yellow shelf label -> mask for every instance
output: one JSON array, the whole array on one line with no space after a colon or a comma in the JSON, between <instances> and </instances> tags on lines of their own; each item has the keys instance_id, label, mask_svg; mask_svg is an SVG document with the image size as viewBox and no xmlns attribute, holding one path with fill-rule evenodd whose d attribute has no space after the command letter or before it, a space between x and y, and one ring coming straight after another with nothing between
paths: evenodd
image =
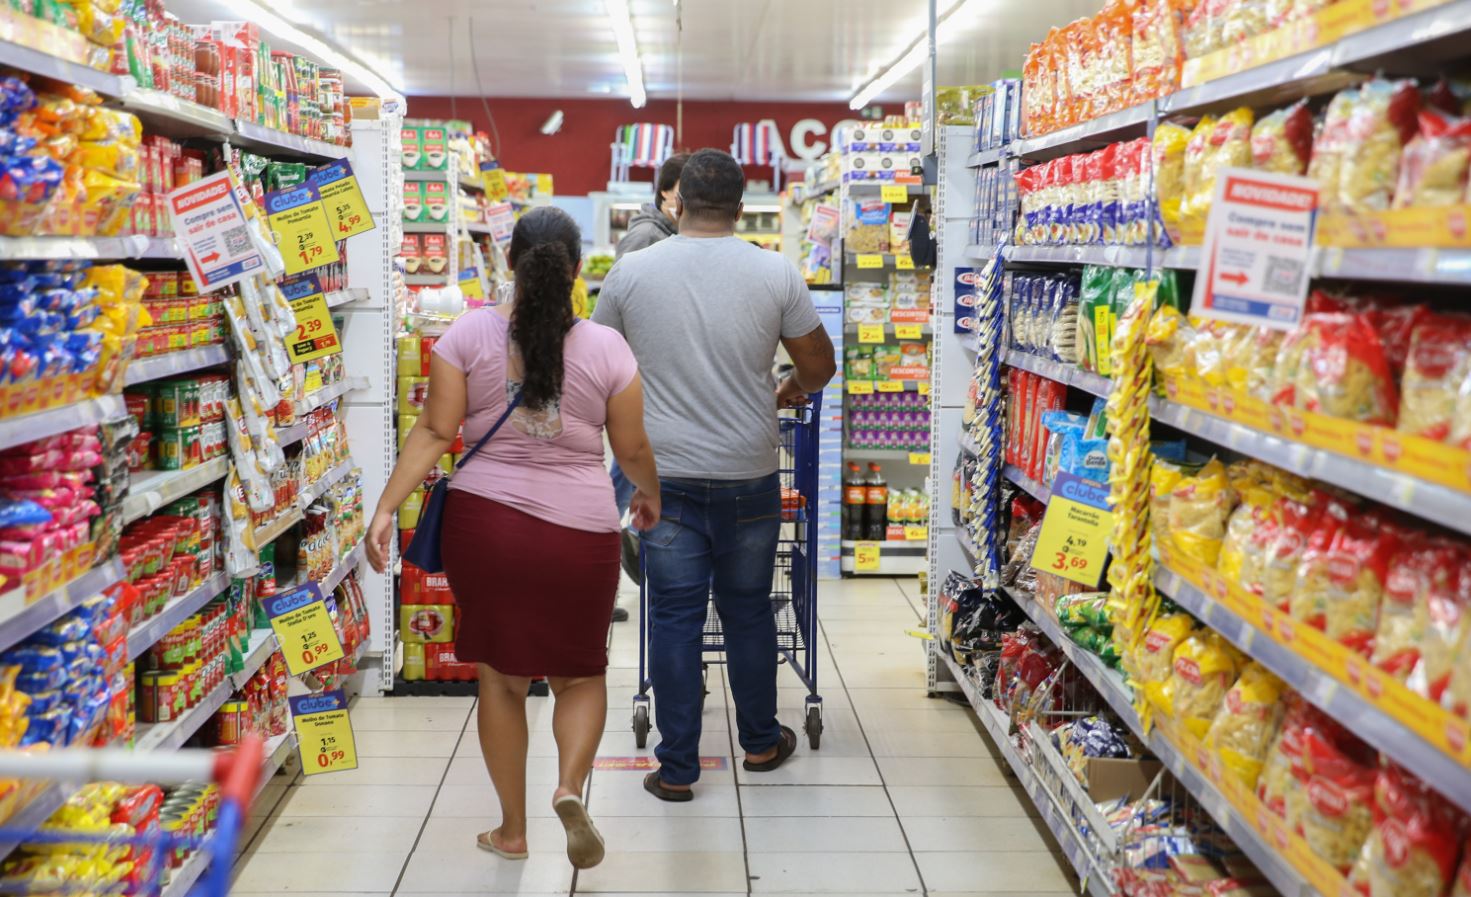
<instances>
[{"instance_id":1,"label":"yellow shelf label","mask_svg":"<svg viewBox=\"0 0 1471 897\"><path fill-rule=\"evenodd\" d=\"M1112 530L1112 513L1107 504L1108 488L1065 473L1060 473L1053 485L1052 497L1047 507L1031 561L1035 569L1054 574L1089 587L1098 586L1108 553L1108 540Z\"/></svg>"},{"instance_id":2,"label":"yellow shelf label","mask_svg":"<svg viewBox=\"0 0 1471 897\"><path fill-rule=\"evenodd\" d=\"M264 600L265 609L277 638L290 675L294 677L341 659L345 653L336 632L319 587L314 581L304 586Z\"/></svg>"},{"instance_id":3,"label":"yellow shelf label","mask_svg":"<svg viewBox=\"0 0 1471 897\"><path fill-rule=\"evenodd\" d=\"M358 765L354 738L347 707L348 703L343 690L335 690L316 695L291 696L288 700L292 715L292 723L298 738L298 746L303 774L307 776L356 769Z\"/></svg>"},{"instance_id":4,"label":"yellow shelf label","mask_svg":"<svg viewBox=\"0 0 1471 897\"><path fill-rule=\"evenodd\" d=\"M904 385L901 381L889 380L877 381L877 391L884 393L895 393L904 391Z\"/></svg>"},{"instance_id":5,"label":"yellow shelf label","mask_svg":"<svg viewBox=\"0 0 1471 897\"><path fill-rule=\"evenodd\" d=\"M920 339L924 336L923 329L923 325L917 324L895 324L893 325L896 338L903 340L915 340Z\"/></svg>"},{"instance_id":6,"label":"yellow shelf label","mask_svg":"<svg viewBox=\"0 0 1471 897\"><path fill-rule=\"evenodd\" d=\"M913 259L909 254L896 254L895 259L895 268L899 270L914 270L915 267Z\"/></svg>"},{"instance_id":7,"label":"yellow shelf label","mask_svg":"<svg viewBox=\"0 0 1471 897\"><path fill-rule=\"evenodd\" d=\"M280 288L292 307L296 323L296 333L287 343L288 356L294 365L341 352L341 345L318 278L314 274L305 273L281 281Z\"/></svg>"},{"instance_id":8,"label":"yellow shelf label","mask_svg":"<svg viewBox=\"0 0 1471 897\"><path fill-rule=\"evenodd\" d=\"M342 240L374 229L375 224L349 160L342 159L313 170L308 180L318 187L323 206L327 209L329 219L334 225L335 239Z\"/></svg>"},{"instance_id":9,"label":"yellow shelf label","mask_svg":"<svg viewBox=\"0 0 1471 897\"><path fill-rule=\"evenodd\" d=\"M861 381L855 380L846 382L846 392L851 395L866 395L874 393L874 383L871 381Z\"/></svg>"},{"instance_id":10,"label":"yellow shelf label","mask_svg":"<svg viewBox=\"0 0 1471 897\"><path fill-rule=\"evenodd\" d=\"M931 453L923 451L910 451L908 457L908 463L912 465L927 466L931 464Z\"/></svg>"},{"instance_id":11,"label":"yellow shelf label","mask_svg":"<svg viewBox=\"0 0 1471 897\"><path fill-rule=\"evenodd\" d=\"M881 201L888 203L907 203L909 200L909 188L905 185L883 185L881 188Z\"/></svg>"},{"instance_id":12,"label":"yellow shelf label","mask_svg":"<svg viewBox=\"0 0 1471 897\"><path fill-rule=\"evenodd\" d=\"M880 542L857 542L854 547L854 562L855 570L861 572L876 572L880 570L881 551Z\"/></svg>"},{"instance_id":13,"label":"yellow shelf label","mask_svg":"<svg viewBox=\"0 0 1471 897\"><path fill-rule=\"evenodd\" d=\"M930 383L927 381L921 381L918 385L918 390L919 394L924 395L930 394Z\"/></svg>"},{"instance_id":14,"label":"yellow shelf label","mask_svg":"<svg viewBox=\"0 0 1471 897\"><path fill-rule=\"evenodd\" d=\"M856 266L860 269L882 269L884 266L884 258L882 254L869 254L865 253L856 255Z\"/></svg>"},{"instance_id":15,"label":"yellow shelf label","mask_svg":"<svg viewBox=\"0 0 1471 897\"><path fill-rule=\"evenodd\" d=\"M286 274L291 275L335 263L340 259L331 223L317 186L309 182L293 188L270 192L265 197L268 226L283 257Z\"/></svg>"},{"instance_id":16,"label":"yellow shelf label","mask_svg":"<svg viewBox=\"0 0 1471 897\"><path fill-rule=\"evenodd\" d=\"M858 327L858 341L861 343L883 343L885 339L885 327L881 324L860 324Z\"/></svg>"},{"instance_id":17,"label":"yellow shelf label","mask_svg":"<svg viewBox=\"0 0 1471 897\"><path fill-rule=\"evenodd\" d=\"M911 525L904 528L906 541L924 541L928 539L928 530L927 526L915 526Z\"/></svg>"}]
</instances>

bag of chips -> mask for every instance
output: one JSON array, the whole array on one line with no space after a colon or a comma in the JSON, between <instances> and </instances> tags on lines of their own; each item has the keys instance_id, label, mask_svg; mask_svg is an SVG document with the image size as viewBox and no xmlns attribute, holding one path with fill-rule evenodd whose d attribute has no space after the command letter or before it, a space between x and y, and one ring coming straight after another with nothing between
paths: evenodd
<instances>
[{"instance_id":1,"label":"bag of chips","mask_svg":"<svg viewBox=\"0 0 1471 897\"><path fill-rule=\"evenodd\" d=\"M1463 819L1453 806L1419 779L1392 764L1385 764L1376 775L1372 808L1373 826L1350 875L1350 884L1366 897L1443 897L1453 878Z\"/></svg>"},{"instance_id":2,"label":"bag of chips","mask_svg":"<svg viewBox=\"0 0 1471 897\"><path fill-rule=\"evenodd\" d=\"M1257 122L1252 129L1251 143L1252 165L1255 169L1300 176L1306 172L1313 146L1313 119L1306 100L1300 100L1292 106L1274 111Z\"/></svg>"},{"instance_id":3,"label":"bag of chips","mask_svg":"<svg viewBox=\"0 0 1471 897\"><path fill-rule=\"evenodd\" d=\"M1460 314L1431 314L1414 329L1402 380L1398 427L1399 431L1438 441L1446 441L1450 437L1460 388L1471 376L1471 316Z\"/></svg>"},{"instance_id":4,"label":"bag of chips","mask_svg":"<svg viewBox=\"0 0 1471 897\"><path fill-rule=\"evenodd\" d=\"M1226 694L1204 738L1205 746L1217 753L1225 769L1249 789L1255 788L1268 747L1280 724L1284 710L1282 698L1287 688L1278 678L1256 662L1249 662L1242 670L1240 675Z\"/></svg>"}]
</instances>

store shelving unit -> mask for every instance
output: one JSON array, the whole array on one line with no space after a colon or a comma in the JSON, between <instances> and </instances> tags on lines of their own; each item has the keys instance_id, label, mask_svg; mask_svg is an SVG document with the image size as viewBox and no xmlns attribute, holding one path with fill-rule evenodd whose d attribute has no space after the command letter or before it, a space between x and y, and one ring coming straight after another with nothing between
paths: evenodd
<instances>
[{"instance_id":1,"label":"store shelving unit","mask_svg":"<svg viewBox=\"0 0 1471 897\"><path fill-rule=\"evenodd\" d=\"M99 594L124 577L124 570L120 559L114 557L106 560L62 585L37 598L28 599L24 588L14 589L0 596L0 650L13 646L44 626L79 606L82 602Z\"/></svg>"},{"instance_id":2,"label":"store shelving unit","mask_svg":"<svg viewBox=\"0 0 1471 897\"><path fill-rule=\"evenodd\" d=\"M175 352L138 360L130 363L124 374L124 384L130 386L158 379L177 376L199 370L224 364L229 361L229 353L222 344Z\"/></svg>"},{"instance_id":3,"label":"store shelving unit","mask_svg":"<svg viewBox=\"0 0 1471 897\"><path fill-rule=\"evenodd\" d=\"M198 611L205 605L229 588L230 578L223 573L219 573L206 580L190 592L171 601L153 617L141 622L130 630L127 638L128 654L134 658L141 657L145 651L181 622Z\"/></svg>"},{"instance_id":4,"label":"store shelving unit","mask_svg":"<svg viewBox=\"0 0 1471 897\"><path fill-rule=\"evenodd\" d=\"M223 479L229 471L230 462L228 457L220 457L193 467L175 471L146 471L137 473L133 476L128 495L123 502L123 520L126 525L151 514L165 505Z\"/></svg>"},{"instance_id":5,"label":"store shelving unit","mask_svg":"<svg viewBox=\"0 0 1471 897\"><path fill-rule=\"evenodd\" d=\"M32 413L0 419L0 450L62 433L92 424L119 419L126 413L121 396L108 395Z\"/></svg>"}]
</instances>

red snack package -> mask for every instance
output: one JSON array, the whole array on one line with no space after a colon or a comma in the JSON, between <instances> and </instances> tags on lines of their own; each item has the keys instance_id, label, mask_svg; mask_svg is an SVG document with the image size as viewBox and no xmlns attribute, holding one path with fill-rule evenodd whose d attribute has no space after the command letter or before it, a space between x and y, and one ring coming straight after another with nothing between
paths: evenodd
<instances>
[{"instance_id":1,"label":"red snack package","mask_svg":"<svg viewBox=\"0 0 1471 897\"><path fill-rule=\"evenodd\" d=\"M1376 754L1372 749L1336 725L1327 728L1315 720L1304 727L1301 761L1294 768L1294 774L1303 791L1300 796L1288 795L1288 821L1302 836L1314 853L1341 872L1348 872L1367 838L1373 821L1372 801L1376 776Z\"/></svg>"},{"instance_id":2,"label":"red snack package","mask_svg":"<svg viewBox=\"0 0 1471 897\"><path fill-rule=\"evenodd\" d=\"M1471 158L1471 120L1448 115L1436 110L1421 110L1418 117L1419 133L1404 146L1393 200L1393 208L1454 206L1464 202Z\"/></svg>"},{"instance_id":3,"label":"red snack package","mask_svg":"<svg viewBox=\"0 0 1471 897\"><path fill-rule=\"evenodd\" d=\"M1471 374L1471 315L1432 314L1414 329L1403 375L1398 427L1399 431L1438 441L1446 441L1450 436L1459 390Z\"/></svg>"},{"instance_id":4,"label":"red snack package","mask_svg":"<svg viewBox=\"0 0 1471 897\"><path fill-rule=\"evenodd\" d=\"M1365 897L1442 897L1450 885L1454 874L1463 818L1453 806L1419 779L1391 763L1378 770L1375 782L1373 805L1373 828L1351 873L1350 884Z\"/></svg>"}]
</instances>

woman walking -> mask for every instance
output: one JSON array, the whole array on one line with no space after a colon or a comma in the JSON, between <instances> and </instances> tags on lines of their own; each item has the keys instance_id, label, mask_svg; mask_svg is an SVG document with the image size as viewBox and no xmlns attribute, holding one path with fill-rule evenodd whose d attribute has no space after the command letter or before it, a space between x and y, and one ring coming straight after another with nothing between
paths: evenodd
<instances>
[{"instance_id":1,"label":"woman walking","mask_svg":"<svg viewBox=\"0 0 1471 897\"><path fill-rule=\"evenodd\" d=\"M567 857L577 869L601 862L605 847L580 797L606 722L606 632L619 581L619 515L603 457L603 429L621 468L637 488L631 504L636 527L646 530L659 520L659 492L654 457L644 429L642 386L631 350L615 330L575 318L570 297L580 267L581 236L570 215L550 206L523 215L512 234L508 257L515 276L514 303L465 313L434 346L427 406L409 436L372 519L367 548L374 569L385 571L393 532L392 514L444 456L463 422L466 447L504 423L452 479L443 516L442 558L460 613L455 654L479 667L478 729L481 748L502 808L501 826L478 836L478 846L510 860L527 857L526 766L528 735L525 702L531 677L546 675L555 695L553 729L559 755L559 780L552 803L567 832Z\"/></svg>"}]
</instances>

